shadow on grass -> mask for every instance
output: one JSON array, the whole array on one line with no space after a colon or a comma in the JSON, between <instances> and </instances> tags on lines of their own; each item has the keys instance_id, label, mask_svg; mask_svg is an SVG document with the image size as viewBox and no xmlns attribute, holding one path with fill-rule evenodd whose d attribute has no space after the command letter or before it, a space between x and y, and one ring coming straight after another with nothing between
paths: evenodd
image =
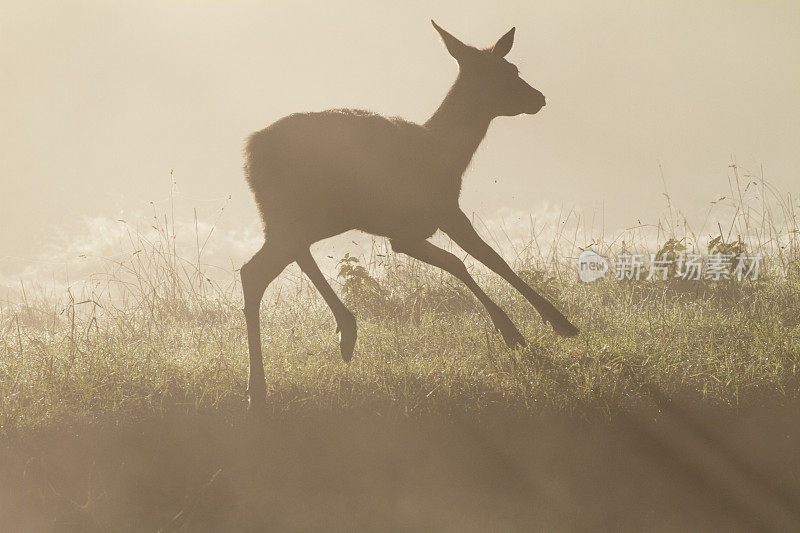
<instances>
[{"instance_id":1,"label":"shadow on grass","mask_svg":"<svg viewBox=\"0 0 800 533\"><path fill-rule=\"evenodd\" d=\"M226 420L218 413L167 416L124 425L108 424L47 430L33 435L5 438L0 457L0 512L4 531L80 531L419 530L460 531L511 530L791 530L799 527L800 406L752 410L736 414L695 411L664 398L655 409L616 415L611 422L553 413L523 416L500 412L483 413L480 420L454 415L411 418L358 411L300 410L292 414L272 415L248 424Z\"/></svg>"}]
</instances>

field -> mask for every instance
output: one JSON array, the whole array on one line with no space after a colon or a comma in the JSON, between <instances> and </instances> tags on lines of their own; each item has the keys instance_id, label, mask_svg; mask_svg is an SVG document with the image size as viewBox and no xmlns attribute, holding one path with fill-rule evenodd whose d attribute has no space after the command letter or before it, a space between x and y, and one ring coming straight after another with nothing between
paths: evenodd
<instances>
[{"instance_id":1,"label":"field","mask_svg":"<svg viewBox=\"0 0 800 533\"><path fill-rule=\"evenodd\" d=\"M787 530L800 524L800 286L796 222L781 226L762 216L756 232L751 210L737 210L730 228L711 244L764 252L767 266L757 280L624 282L611 277L591 283L577 281L570 265L547 260L544 252L516 258L514 267L535 289L554 298L582 331L577 339L558 339L524 300L494 275L474 267L476 279L515 322L530 344L525 350L509 351L472 295L446 274L400 258L342 258L338 266L339 291L358 318L359 338L353 362L340 361L333 317L308 282L290 281L270 289L261 310L269 408L261 419L246 419L246 331L237 286L223 288L207 277L199 259L193 263L177 253L165 219L154 240L141 237L127 259L110 264L103 283L80 294L25 290L0 308L0 519L7 530L301 530L318 529L553 530L644 529ZM688 239L671 236L662 251Z\"/></svg>"}]
</instances>

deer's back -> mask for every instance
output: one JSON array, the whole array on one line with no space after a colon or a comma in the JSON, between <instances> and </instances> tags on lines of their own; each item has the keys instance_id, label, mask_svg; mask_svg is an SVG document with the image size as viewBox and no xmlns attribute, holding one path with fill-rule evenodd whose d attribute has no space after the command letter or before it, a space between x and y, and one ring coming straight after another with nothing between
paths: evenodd
<instances>
[{"instance_id":1,"label":"deer's back","mask_svg":"<svg viewBox=\"0 0 800 533\"><path fill-rule=\"evenodd\" d=\"M458 189L444 174L435 140L425 128L398 118L389 118L360 110L336 110L332 111L291 115L250 136L246 149L247 178L267 226L291 220L296 224L311 223L328 227L331 235L354 227L386 236L401 225L413 224L413 219L424 221L437 206L442 206L443 196L458 198Z\"/></svg>"}]
</instances>

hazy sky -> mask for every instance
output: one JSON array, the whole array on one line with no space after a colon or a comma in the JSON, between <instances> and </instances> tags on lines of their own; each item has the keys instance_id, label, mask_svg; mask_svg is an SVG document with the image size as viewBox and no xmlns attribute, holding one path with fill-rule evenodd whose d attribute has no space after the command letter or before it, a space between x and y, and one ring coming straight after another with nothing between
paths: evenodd
<instances>
[{"instance_id":1,"label":"hazy sky","mask_svg":"<svg viewBox=\"0 0 800 533\"><path fill-rule=\"evenodd\" d=\"M36 258L47 243L67 239L86 217L118 218L146 209L149 202L168 195L170 169L174 170L180 193L208 219L229 195L233 196L219 225L229 228L257 225L256 212L241 173L243 140L248 134L291 112L355 106L424 122L442 99L458 70L428 21L432 18L467 43L487 47L512 26L517 28L515 45L508 58L519 66L523 77L547 96L548 105L539 115L496 119L466 176L461 205L488 218L503 207L533 213L545 203L597 212L604 205L606 227L614 229L657 214L664 207L659 162L674 202L693 214L727 191L727 166L732 157L751 169L763 165L768 180L797 195L800 164L800 2L722 0L645 2L641 1L408 2L161 2L38 2L2 0L0 12L0 255Z\"/></svg>"}]
</instances>

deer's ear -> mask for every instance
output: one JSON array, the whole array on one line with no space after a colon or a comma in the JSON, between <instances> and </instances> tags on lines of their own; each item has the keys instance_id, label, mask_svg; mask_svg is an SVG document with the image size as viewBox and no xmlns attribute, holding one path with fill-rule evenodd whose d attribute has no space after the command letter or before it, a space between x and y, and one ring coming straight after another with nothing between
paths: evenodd
<instances>
[{"instance_id":1,"label":"deer's ear","mask_svg":"<svg viewBox=\"0 0 800 533\"><path fill-rule=\"evenodd\" d=\"M511 49L513 44L515 29L513 26L506 34L499 39L492 49L492 53L500 57L503 57L507 55Z\"/></svg>"},{"instance_id":2,"label":"deer's ear","mask_svg":"<svg viewBox=\"0 0 800 533\"><path fill-rule=\"evenodd\" d=\"M465 52L467 48L465 44L435 23L435 21L431 20L433 26L441 37L450 55L460 62L465 56Z\"/></svg>"}]
</instances>

